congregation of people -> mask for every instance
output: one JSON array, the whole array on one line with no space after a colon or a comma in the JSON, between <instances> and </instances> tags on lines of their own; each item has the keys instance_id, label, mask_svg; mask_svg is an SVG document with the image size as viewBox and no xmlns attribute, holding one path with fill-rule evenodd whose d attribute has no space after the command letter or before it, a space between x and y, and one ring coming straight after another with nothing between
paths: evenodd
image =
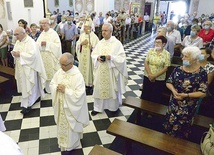
<instances>
[{"instance_id":1,"label":"congregation of people","mask_svg":"<svg viewBox=\"0 0 214 155\"><path fill-rule=\"evenodd\" d=\"M122 96L126 91L126 87L128 80L128 74L126 62L126 54L123 45L124 42L131 39L130 37L141 36L142 32L143 22L145 25L145 31L149 30L148 26L150 21L148 14L142 15L132 13L128 14L123 10L118 12L110 11L103 16L101 11L98 16L95 11L91 15L75 13L74 17L69 11L61 15L58 11L54 12L49 19L45 18L40 20L39 25L31 23L29 28L27 23L24 19L20 19L15 30L9 30L5 31L0 24L0 53L2 65L15 68L15 77L17 85L17 91L22 94L21 105L22 109L21 114L26 115L30 112L33 105L44 97L45 93L51 94L55 120L57 127L57 131L58 143L61 151L69 151L78 147L82 138L83 128L89 124L88 108L87 106L86 95L92 95L94 99L94 106L91 115L94 116L102 112L106 109L113 113L117 112L118 108L122 105ZM207 95L213 95L213 88L209 87L213 82L214 72L214 66L210 62L214 56L214 33L212 21L214 20L214 13L210 17L198 18L196 13L191 16L185 17L180 19L179 23L174 23L173 21L155 17L156 23L157 36L154 41L154 48L149 49L144 64L145 69L143 81L141 98L153 102L162 104L162 91L165 86L171 91L165 123L163 125L167 134L181 138L187 138L191 131L192 122L201 97L202 99ZM167 80L166 73L175 55L182 59L183 64L175 68ZM161 19L162 24L158 24Z\"/></svg>"}]
</instances>

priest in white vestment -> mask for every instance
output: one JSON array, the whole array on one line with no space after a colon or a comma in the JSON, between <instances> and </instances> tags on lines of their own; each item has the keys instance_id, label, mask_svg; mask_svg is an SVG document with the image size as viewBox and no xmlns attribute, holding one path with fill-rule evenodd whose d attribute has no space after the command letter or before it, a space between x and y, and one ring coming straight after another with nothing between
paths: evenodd
<instances>
[{"instance_id":1,"label":"priest in white vestment","mask_svg":"<svg viewBox=\"0 0 214 155\"><path fill-rule=\"evenodd\" d=\"M4 133L0 131L0 155L25 155L22 152L22 150L20 148L13 139Z\"/></svg>"},{"instance_id":2,"label":"priest in white vestment","mask_svg":"<svg viewBox=\"0 0 214 155\"><path fill-rule=\"evenodd\" d=\"M25 30L21 27L17 27L14 33L15 37L16 36L17 40L11 53L13 55L15 64L15 77L17 85L17 92L22 93L21 106L23 108L21 112L22 114L26 114L31 110L31 106L35 103L38 98L43 97L44 97L44 92L45 82L47 78L41 56L39 51L34 40L26 34Z\"/></svg>"},{"instance_id":3,"label":"priest in white vestment","mask_svg":"<svg viewBox=\"0 0 214 155\"><path fill-rule=\"evenodd\" d=\"M55 31L51 28L50 27L49 20L47 19L42 19L41 22L43 30L43 32L42 32L37 40L37 44L41 53L42 58L47 76L47 79L45 89L47 93L50 93L50 89L49 85L54 75L60 67L59 63L59 59L62 53L61 46L61 42L59 37L56 31Z\"/></svg>"},{"instance_id":4,"label":"priest in white vestment","mask_svg":"<svg viewBox=\"0 0 214 155\"><path fill-rule=\"evenodd\" d=\"M80 140L82 137L83 132L83 128L89 124L88 108L87 105L85 89L85 85L83 77L81 73L77 67L73 65L74 61L73 55L69 53L65 53L61 56L60 61L61 69L58 70L51 81L50 85L52 97L52 104L54 109L54 113L55 121L57 125L57 132L58 144L62 152L63 151L68 151L72 150L76 148L80 145Z\"/></svg>"},{"instance_id":5,"label":"priest in white vestment","mask_svg":"<svg viewBox=\"0 0 214 155\"><path fill-rule=\"evenodd\" d=\"M102 27L102 36L104 37L96 46L92 53L92 59L94 63L94 90L93 94L94 100L94 109L91 114L94 116L95 115L100 112L103 112L105 108L106 109L113 112L117 111L119 107L122 103L122 94L124 94L126 90L125 88L128 81L128 77L126 61L126 55L123 46L120 41L113 36L112 35L113 28L111 24L109 23L105 23Z\"/></svg>"},{"instance_id":6,"label":"priest in white vestment","mask_svg":"<svg viewBox=\"0 0 214 155\"><path fill-rule=\"evenodd\" d=\"M85 81L86 89L92 91L93 81L93 65L91 57L91 54L96 45L99 41L99 39L94 32L91 31L92 20L87 18L84 24L84 33L81 34L76 44L76 49L77 57L79 61L79 63L78 67L83 76ZM87 90L86 91L87 93Z\"/></svg>"}]
</instances>

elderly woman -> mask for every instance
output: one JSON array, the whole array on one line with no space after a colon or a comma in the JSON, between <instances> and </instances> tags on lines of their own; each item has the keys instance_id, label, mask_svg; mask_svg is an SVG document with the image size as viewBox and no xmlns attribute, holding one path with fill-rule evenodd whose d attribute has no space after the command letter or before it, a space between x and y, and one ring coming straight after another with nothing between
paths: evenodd
<instances>
[{"instance_id":1,"label":"elderly woman","mask_svg":"<svg viewBox=\"0 0 214 155\"><path fill-rule=\"evenodd\" d=\"M204 40L203 41L204 46L209 46L210 43L214 37L214 30L212 28L212 22L210 21L205 21L203 25L203 30L202 28L198 35L200 37Z\"/></svg>"},{"instance_id":2,"label":"elderly woman","mask_svg":"<svg viewBox=\"0 0 214 155\"><path fill-rule=\"evenodd\" d=\"M165 83L166 73L168 66L170 66L170 53L164 49L165 44L166 46L167 40L164 36L157 36L155 40L155 48L150 49L145 60L144 67L145 65L143 84L143 90L141 95L141 99L143 99L158 103L161 103L162 91L164 87ZM155 98L154 96L155 94Z\"/></svg>"},{"instance_id":3,"label":"elderly woman","mask_svg":"<svg viewBox=\"0 0 214 155\"><path fill-rule=\"evenodd\" d=\"M182 61L183 59L183 66L176 67L170 76L166 83L167 88L172 92L169 103L168 109L166 115L166 120L163 124L167 134L171 135L175 137L183 138L187 138L191 132L191 127L198 103L198 99L206 96L207 88L207 75L206 71L202 68L198 62L198 58L201 53L200 49L197 47L185 47L182 52L183 56Z\"/></svg>"},{"instance_id":4,"label":"elderly woman","mask_svg":"<svg viewBox=\"0 0 214 155\"><path fill-rule=\"evenodd\" d=\"M182 43L182 46L186 47L189 46L195 46L201 48L203 47L203 40L202 38L198 36L198 32L199 33L201 29L200 26L196 25L193 25L191 28L191 30L190 35L189 35L185 37Z\"/></svg>"},{"instance_id":5,"label":"elderly woman","mask_svg":"<svg viewBox=\"0 0 214 155\"><path fill-rule=\"evenodd\" d=\"M7 53L7 34L4 30L3 32L3 27L0 23L0 55L1 61L3 66L8 66Z\"/></svg>"},{"instance_id":6,"label":"elderly woman","mask_svg":"<svg viewBox=\"0 0 214 155\"><path fill-rule=\"evenodd\" d=\"M37 25L34 23L33 22L30 26L31 32L29 35L30 37L36 41L37 41L38 37L40 36L41 32L37 30Z\"/></svg>"}]
</instances>

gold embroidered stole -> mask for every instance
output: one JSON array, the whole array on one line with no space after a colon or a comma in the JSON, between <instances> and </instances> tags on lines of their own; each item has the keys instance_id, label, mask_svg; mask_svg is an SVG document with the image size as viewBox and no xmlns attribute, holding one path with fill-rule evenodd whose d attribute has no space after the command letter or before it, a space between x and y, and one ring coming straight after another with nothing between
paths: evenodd
<instances>
[{"instance_id":1,"label":"gold embroidered stole","mask_svg":"<svg viewBox=\"0 0 214 155\"><path fill-rule=\"evenodd\" d=\"M99 95L101 99L107 99L112 97L112 93L110 93L111 89L110 80L110 72L109 67L107 61L106 61L102 63L100 63L99 70L100 75L99 76L99 81L100 81L99 85L100 91L99 90L100 95ZM110 48L111 44L109 43L103 43L103 45L100 50L101 51L101 55L109 55Z\"/></svg>"},{"instance_id":2,"label":"gold embroidered stole","mask_svg":"<svg viewBox=\"0 0 214 155\"><path fill-rule=\"evenodd\" d=\"M58 127L58 144L63 147L67 148L68 147L69 139L69 126L67 118L64 110L64 106L63 102L64 94L59 92L58 91L59 99L59 106ZM61 84L65 85L66 87L69 86L68 80L69 82L69 76L67 75L65 75L61 78L63 79Z\"/></svg>"}]
</instances>

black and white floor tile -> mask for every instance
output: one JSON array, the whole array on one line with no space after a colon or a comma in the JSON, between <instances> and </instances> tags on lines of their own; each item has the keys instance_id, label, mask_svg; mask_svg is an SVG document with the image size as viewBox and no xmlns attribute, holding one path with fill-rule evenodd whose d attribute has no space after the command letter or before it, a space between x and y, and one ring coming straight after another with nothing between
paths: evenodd
<instances>
[{"instance_id":1,"label":"black and white floor tile","mask_svg":"<svg viewBox=\"0 0 214 155\"><path fill-rule=\"evenodd\" d=\"M45 98L38 102L34 105L31 112L24 117L20 112L20 104L21 96L13 96L12 101L7 103L0 103L0 112L3 119L5 123L7 130L4 132L8 135L20 146L22 150L25 155L60 155L61 153L59 149L57 144L56 131L56 126L54 121L53 110L51 101L51 97L48 93ZM84 137L81 141L81 146L75 151L77 155L87 155L91 150L95 144L101 145L108 148L113 141L115 137L110 135L106 133L106 129L115 118L118 118L122 120L127 120L133 111L133 109L125 106L121 106L116 114L113 114L108 111L102 113L92 117L90 113L93 108L93 100L92 96L87 96L90 120L90 125L85 128L83 137ZM124 99L127 96L134 96L136 97L141 95L139 88L142 83L143 73L144 68L143 64L147 53L148 48L149 48L153 45L154 35L149 33L142 36L133 41L123 44L127 55L127 63L128 69L129 79L127 87L127 92L123 96Z\"/></svg>"}]
</instances>

